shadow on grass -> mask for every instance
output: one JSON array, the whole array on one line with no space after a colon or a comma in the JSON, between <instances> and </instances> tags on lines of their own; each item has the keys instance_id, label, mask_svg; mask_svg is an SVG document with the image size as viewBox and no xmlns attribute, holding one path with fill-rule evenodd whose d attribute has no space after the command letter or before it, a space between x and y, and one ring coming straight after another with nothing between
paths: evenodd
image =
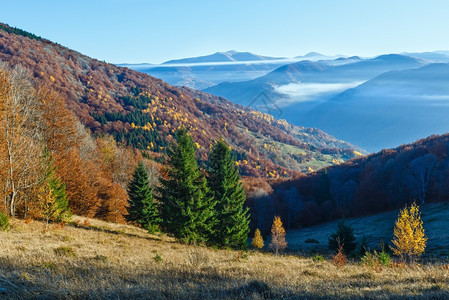
<instances>
[{"instance_id":1,"label":"shadow on grass","mask_svg":"<svg viewBox=\"0 0 449 300\"><path fill-rule=\"evenodd\" d=\"M81 225L74 223L69 223L69 224L65 226L70 226L75 228L80 229L95 231L105 233L136 238L144 239L154 241L162 241L160 240L162 239L149 236L142 236L137 234L120 231L107 228L103 227L98 227L90 225L88 226ZM167 243L177 243L177 241L164 241Z\"/></svg>"},{"instance_id":2,"label":"shadow on grass","mask_svg":"<svg viewBox=\"0 0 449 300\"><path fill-rule=\"evenodd\" d=\"M271 283L252 279L244 274L229 276L212 267L206 267L199 270L193 270L186 266L179 266L175 268L163 265L147 271L133 271L125 266L118 268L111 266L106 262L99 263L89 259L78 259L62 262L50 268L44 264L27 265L19 260L8 258L0 258L0 299L332 299L358 299L362 298L379 299L449 299L449 292L442 287L448 283L445 279L438 280L430 287L415 288L412 294L406 289L390 295L387 290L376 288L394 284L407 285L410 279L406 279L392 282L386 281L360 281L356 279L345 282L329 282L321 280L307 284L278 286ZM349 287L354 293L346 294Z\"/></svg>"}]
</instances>

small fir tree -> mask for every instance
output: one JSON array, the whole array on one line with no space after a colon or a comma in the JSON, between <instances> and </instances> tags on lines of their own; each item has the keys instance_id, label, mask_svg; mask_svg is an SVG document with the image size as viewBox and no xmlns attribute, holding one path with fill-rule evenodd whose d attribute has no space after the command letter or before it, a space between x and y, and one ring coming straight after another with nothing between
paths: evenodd
<instances>
[{"instance_id":1,"label":"small fir tree","mask_svg":"<svg viewBox=\"0 0 449 300\"><path fill-rule=\"evenodd\" d=\"M329 249L336 252L339 250L341 245L345 254L349 254L356 249L357 245L355 236L354 235L353 228L347 225L343 222L340 222L338 225L337 231L331 235L331 236L328 240Z\"/></svg>"},{"instance_id":2,"label":"small fir tree","mask_svg":"<svg viewBox=\"0 0 449 300\"><path fill-rule=\"evenodd\" d=\"M138 223L139 225L153 233L157 230L160 223L160 219L158 209L154 200L152 190L149 186L149 177L147 172L143 163L139 162L133 174L133 178L129 184L127 190L129 198L129 205L127 208L128 213L126 216L127 221Z\"/></svg>"},{"instance_id":3,"label":"small fir tree","mask_svg":"<svg viewBox=\"0 0 449 300\"><path fill-rule=\"evenodd\" d=\"M66 194L66 188L65 184L61 182L60 178L56 176L52 173L48 182L48 187L52 192L55 198L55 202L57 213L55 219L52 221L61 222L68 222L71 218L72 215L70 211L68 198Z\"/></svg>"},{"instance_id":4,"label":"small fir tree","mask_svg":"<svg viewBox=\"0 0 449 300\"><path fill-rule=\"evenodd\" d=\"M284 228L280 217L276 216L275 215L274 220L272 225L271 234L271 242L269 246L275 253L277 256L279 252L280 251L284 250L287 246L287 241L286 243L285 237L286 233Z\"/></svg>"},{"instance_id":5,"label":"small fir tree","mask_svg":"<svg viewBox=\"0 0 449 300\"><path fill-rule=\"evenodd\" d=\"M215 213L216 223L215 221L213 244L222 247L229 247L237 249L247 248L247 242L249 231L249 219L248 208L244 208L244 204L246 200L245 192L241 184L241 179L237 169L235 167L235 163L231 156L231 152L228 145L223 141L217 141L213 147L208 160L209 171L208 182L209 189L216 202Z\"/></svg>"},{"instance_id":6,"label":"small fir tree","mask_svg":"<svg viewBox=\"0 0 449 300\"><path fill-rule=\"evenodd\" d=\"M1 211L0 212L0 231L5 231L9 230L10 227L9 216Z\"/></svg>"},{"instance_id":7,"label":"small fir tree","mask_svg":"<svg viewBox=\"0 0 449 300\"><path fill-rule=\"evenodd\" d=\"M41 211L44 218L46 222L46 228L48 229L50 220L51 221L55 221L58 216L58 210L57 206L56 199L54 192L48 183L41 187L38 196L39 202L41 206Z\"/></svg>"},{"instance_id":8,"label":"small fir tree","mask_svg":"<svg viewBox=\"0 0 449 300\"><path fill-rule=\"evenodd\" d=\"M72 215L70 211L68 198L66 194L66 186L55 173L56 168L51 157L47 151L44 152L44 157L47 167L45 178L39 192L38 197L42 213L47 222L47 228L49 221L56 222L68 222L71 218Z\"/></svg>"},{"instance_id":9,"label":"small fir tree","mask_svg":"<svg viewBox=\"0 0 449 300\"><path fill-rule=\"evenodd\" d=\"M254 237L251 244L255 249L260 249L264 247L264 242L263 238L259 229L256 229L254 235Z\"/></svg>"},{"instance_id":10,"label":"small fir tree","mask_svg":"<svg viewBox=\"0 0 449 300\"><path fill-rule=\"evenodd\" d=\"M418 206L414 203L409 207L411 208L406 207L402 210L400 212L394 228L394 237L392 242L395 247L393 250L394 254L400 256L404 261L408 258L410 262L414 262L414 258L418 257L424 253L427 241L424 230Z\"/></svg>"},{"instance_id":11,"label":"small fir tree","mask_svg":"<svg viewBox=\"0 0 449 300\"><path fill-rule=\"evenodd\" d=\"M158 190L159 199L161 206L162 225L164 230L169 233L190 243L194 242L209 242L213 234L214 222L214 212L215 202L208 191L206 179L199 170L195 154L195 146L193 140L187 133L185 129L177 130L176 137L177 143L173 145L169 152L168 166L166 170L166 176L160 178L161 186Z\"/></svg>"}]
</instances>

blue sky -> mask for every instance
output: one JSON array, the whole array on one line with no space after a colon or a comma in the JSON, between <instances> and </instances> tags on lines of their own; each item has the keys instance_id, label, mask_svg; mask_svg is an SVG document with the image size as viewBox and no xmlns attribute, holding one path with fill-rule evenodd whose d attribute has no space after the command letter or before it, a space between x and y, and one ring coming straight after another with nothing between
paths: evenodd
<instances>
[{"instance_id":1,"label":"blue sky","mask_svg":"<svg viewBox=\"0 0 449 300\"><path fill-rule=\"evenodd\" d=\"M294 1L252 0L228 1L112 0L69 1L59 0L15 0L1 2L0 21L34 33L98 59L114 63L137 63L141 62L158 63L171 59L203 55L228 50L248 51L264 55L293 57L313 51L331 55L336 54L371 56L384 53L442 50L449 50L449 0L408 1L398 0L298 0Z\"/></svg>"}]
</instances>

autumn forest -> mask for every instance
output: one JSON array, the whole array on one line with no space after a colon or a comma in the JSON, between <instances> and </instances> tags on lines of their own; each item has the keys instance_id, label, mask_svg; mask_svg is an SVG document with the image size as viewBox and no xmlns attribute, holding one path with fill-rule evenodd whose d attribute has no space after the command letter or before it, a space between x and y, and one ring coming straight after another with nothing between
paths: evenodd
<instances>
[{"instance_id":1,"label":"autumn forest","mask_svg":"<svg viewBox=\"0 0 449 300\"><path fill-rule=\"evenodd\" d=\"M94 59L29 32L0 23L0 192L0 225L10 252L0 258L0 278L0 294L13 299L42 297L57 298L216 298L220 299L273 298L376 298L414 296L444 298L447 294L447 254L426 253L427 237L421 214L449 199L449 134L429 136L412 143L370 154L358 147L315 128L297 126L267 113L231 102L224 98L183 86L173 86L150 75ZM393 211L398 219L390 224L387 240L368 240L362 229L349 225L376 215ZM290 248L289 233L297 234L312 250ZM314 235L328 224L333 229L318 234L325 239L302 238L301 234L316 229ZM371 289L375 285L385 285L390 292ZM414 285L410 293L404 292L412 281ZM348 289L358 284L360 288Z\"/></svg>"}]
</instances>

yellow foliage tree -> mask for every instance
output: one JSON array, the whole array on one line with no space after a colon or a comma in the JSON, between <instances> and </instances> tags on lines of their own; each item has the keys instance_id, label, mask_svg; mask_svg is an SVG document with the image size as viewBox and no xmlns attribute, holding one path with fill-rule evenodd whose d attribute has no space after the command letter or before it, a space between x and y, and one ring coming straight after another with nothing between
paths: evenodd
<instances>
[{"instance_id":1,"label":"yellow foliage tree","mask_svg":"<svg viewBox=\"0 0 449 300\"><path fill-rule=\"evenodd\" d=\"M286 233L284 228L280 217L275 215L271 231L272 237L271 242L269 246L275 253L277 256L279 252L280 251L281 251L287 247L287 243L285 239L285 237Z\"/></svg>"},{"instance_id":2,"label":"yellow foliage tree","mask_svg":"<svg viewBox=\"0 0 449 300\"><path fill-rule=\"evenodd\" d=\"M38 196L39 201L41 205L42 214L44 218L46 221L46 228L48 229L50 220L55 220L57 216L58 212L58 210L55 197L52 188L47 184L40 188L40 192Z\"/></svg>"},{"instance_id":3,"label":"yellow foliage tree","mask_svg":"<svg viewBox=\"0 0 449 300\"><path fill-rule=\"evenodd\" d=\"M264 243L263 238L259 229L256 229L255 234L254 232L254 237L251 244L254 248L259 249L261 249L264 245Z\"/></svg>"},{"instance_id":4,"label":"yellow foliage tree","mask_svg":"<svg viewBox=\"0 0 449 300\"><path fill-rule=\"evenodd\" d=\"M411 208L406 207L402 210L400 212L394 228L394 237L392 241L395 247L394 249L394 254L399 256L403 259L409 258L409 261L413 261L414 258L423 254L425 250L427 239L425 236L423 225L418 207L415 202L409 207Z\"/></svg>"}]
</instances>

